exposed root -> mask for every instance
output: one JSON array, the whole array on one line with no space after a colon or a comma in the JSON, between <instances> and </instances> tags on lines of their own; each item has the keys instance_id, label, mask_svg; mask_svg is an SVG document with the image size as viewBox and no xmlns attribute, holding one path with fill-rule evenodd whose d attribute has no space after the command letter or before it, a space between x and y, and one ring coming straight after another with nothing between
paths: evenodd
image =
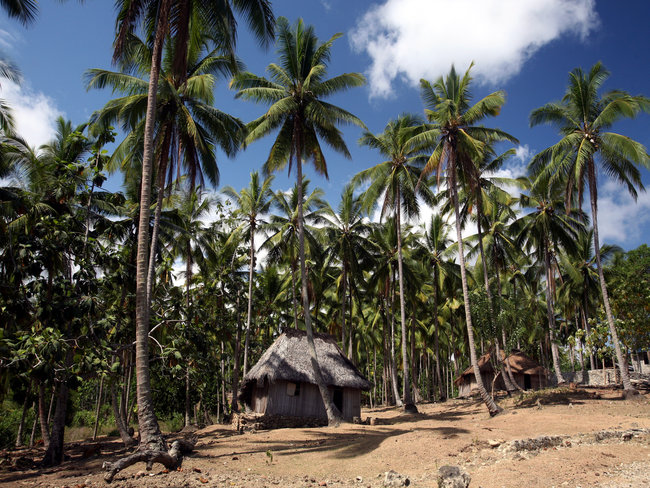
<instances>
[{"instance_id":1,"label":"exposed root","mask_svg":"<svg viewBox=\"0 0 650 488\"><path fill-rule=\"evenodd\" d=\"M169 470L174 470L180 466L183 458L183 454L191 452L196 444L196 439L190 440L177 440L173 442L171 447L168 451L152 450L146 450L138 451L113 463L109 462L105 462L102 467L106 472L104 478L107 483L110 483L118 472L130 466L139 462L146 462L146 469L151 470L154 463L158 463L162 464Z\"/></svg>"}]
</instances>

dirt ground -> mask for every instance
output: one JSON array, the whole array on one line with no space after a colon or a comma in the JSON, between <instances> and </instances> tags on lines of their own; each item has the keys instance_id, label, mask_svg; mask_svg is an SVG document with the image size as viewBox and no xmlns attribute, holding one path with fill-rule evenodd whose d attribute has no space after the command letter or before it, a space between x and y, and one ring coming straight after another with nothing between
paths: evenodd
<instances>
[{"instance_id":1,"label":"dirt ground","mask_svg":"<svg viewBox=\"0 0 650 488\"><path fill-rule=\"evenodd\" d=\"M198 431L199 440L193 453L186 457L180 470L167 474L159 464L147 473L142 463L119 472L112 484L118 488L186 487L383 487L385 471L393 470L406 476L413 487L435 487L438 468L448 464L461 466L472 476L471 487L495 488L508 487L650 487L650 432L650 404L650 397L646 395L631 401L620 400L620 391L566 391L521 399L500 399L505 412L491 419L483 405L474 400L451 400L444 403L418 405L419 414L404 414L394 407L362 411L362 419L374 418L373 425L358 425L236 433L228 426L214 425ZM85 488L105 486L101 464L124 455L118 440L104 438L95 443L89 441L66 446L70 459L56 469L37 469L31 461L39 459L43 452L24 450L5 453L6 459L0 463L0 485L4 487L54 487ZM512 441L565 434L559 445L517 451ZM594 433L604 430L615 431L610 439Z\"/></svg>"}]
</instances>

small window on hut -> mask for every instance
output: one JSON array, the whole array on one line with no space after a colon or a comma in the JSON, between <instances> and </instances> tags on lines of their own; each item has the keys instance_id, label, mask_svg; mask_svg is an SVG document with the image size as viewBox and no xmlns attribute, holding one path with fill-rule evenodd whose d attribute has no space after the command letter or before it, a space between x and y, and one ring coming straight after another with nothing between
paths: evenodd
<instances>
[{"instance_id":1,"label":"small window on hut","mask_svg":"<svg viewBox=\"0 0 650 488\"><path fill-rule=\"evenodd\" d=\"M300 392L300 384L298 383L288 382L287 385L287 389L286 391L288 396L299 396Z\"/></svg>"}]
</instances>

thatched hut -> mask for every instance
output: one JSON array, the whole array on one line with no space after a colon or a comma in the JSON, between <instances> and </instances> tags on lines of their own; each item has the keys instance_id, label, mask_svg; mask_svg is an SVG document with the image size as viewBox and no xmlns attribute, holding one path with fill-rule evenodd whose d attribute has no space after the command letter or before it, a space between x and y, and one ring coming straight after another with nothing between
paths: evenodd
<instances>
[{"instance_id":1,"label":"thatched hut","mask_svg":"<svg viewBox=\"0 0 650 488\"><path fill-rule=\"evenodd\" d=\"M525 390L542 388L547 386L547 371L533 359L519 351L515 350L506 358L504 358L505 354L501 350L501 363L504 368L509 366L514 379L521 389ZM505 390L506 387L500 372L495 371L491 353L487 353L479 358L479 367L484 386L490 391L494 382L494 390ZM459 388L459 397L467 397L477 393L477 384L472 366L471 365L453 382Z\"/></svg>"},{"instance_id":2,"label":"thatched hut","mask_svg":"<svg viewBox=\"0 0 650 488\"><path fill-rule=\"evenodd\" d=\"M239 398L253 412L266 414L310 418L327 418L325 408L315 380L305 331L290 329L284 332L262 356L255 366L246 374ZM360 416L361 390L370 390L371 384L342 352L333 337L325 334L313 334L319 363L324 380L330 390L334 402L347 420Z\"/></svg>"},{"instance_id":3,"label":"thatched hut","mask_svg":"<svg viewBox=\"0 0 650 488\"><path fill-rule=\"evenodd\" d=\"M543 388L547 386L547 371L536 361L519 351L514 351L504 360L504 366L509 366L513 378L520 387L525 390Z\"/></svg>"}]
</instances>

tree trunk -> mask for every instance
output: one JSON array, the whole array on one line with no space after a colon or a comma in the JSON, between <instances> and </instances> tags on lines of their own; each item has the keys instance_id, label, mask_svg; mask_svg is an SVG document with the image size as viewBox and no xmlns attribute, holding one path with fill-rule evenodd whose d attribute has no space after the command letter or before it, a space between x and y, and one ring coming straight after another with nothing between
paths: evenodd
<instances>
[{"instance_id":1,"label":"tree trunk","mask_svg":"<svg viewBox=\"0 0 650 488\"><path fill-rule=\"evenodd\" d=\"M190 369L189 365L186 366L185 383L185 417L184 426L187 427L191 425L191 413L190 390Z\"/></svg>"},{"instance_id":2,"label":"tree trunk","mask_svg":"<svg viewBox=\"0 0 650 488\"><path fill-rule=\"evenodd\" d=\"M599 278L602 296L612 341L614 347L624 389L627 395L635 395L639 392L632 386L629 375L621 348L611 309L601 261L597 215L597 186L595 169L593 161L590 161L588 165L588 172L592 217L592 221L594 233L594 248Z\"/></svg>"},{"instance_id":3,"label":"tree trunk","mask_svg":"<svg viewBox=\"0 0 650 488\"><path fill-rule=\"evenodd\" d=\"M253 281L255 261L255 248L254 244L255 228L255 222L253 221L250 225L250 249L249 272L248 300L247 317L247 321L245 335L244 360L243 361L243 375L247 375L248 356L250 340L250 336L252 312L253 288Z\"/></svg>"},{"instance_id":4,"label":"tree trunk","mask_svg":"<svg viewBox=\"0 0 650 488\"><path fill-rule=\"evenodd\" d=\"M298 330L298 323L297 319L298 313L296 290L295 264L292 259L290 268L291 268L292 293L292 304L293 310L294 328Z\"/></svg>"},{"instance_id":5,"label":"tree trunk","mask_svg":"<svg viewBox=\"0 0 650 488\"><path fill-rule=\"evenodd\" d=\"M446 396L443 390L440 362L439 330L438 310L439 294L439 264L434 265L434 315L434 344L436 376L438 387L438 391L439 395L438 400L442 400Z\"/></svg>"},{"instance_id":6,"label":"tree trunk","mask_svg":"<svg viewBox=\"0 0 650 488\"><path fill-rule=\"evenodd\" d=\"M44 446L47 450L50 440L50 436L48 417L45 407L45 384L41 381L39 382L38 397L38 414L43 442L44 442Z\"/></svg>"},{"instance_id":7,"label":"tree trunk","mask_svg":"<svg viewBox=\"0 0 650 488\"><path fill-rule=\"evenodd\" d=\"M98 431L100 416L100 410L102 401L103 391L103 385L104 379L103 375L100 379L100 382L98 390L98 395L96 405L95 417L95 421L92 439L94 441L96 440Z\"/></svg>"},{"instance_id":8,"label":"tree trunk","mask_svg":"<svg viewBox=\"0 0 650 488\"><path fill-rule=\"evenodd\" d=\"M42 462L43 467L47 467L59 465L63 461L64 449L64 442L65 420L66 416L69 391L68 387L65 382L62 382L57 397L56 407L54 416L50 441Z\"/></svg>"},{"instance_id":9,"label":"tree trunk","mask_svg":"<svg viewBox=\"0 0 650 488\"><path fill-rule=\"evenodd\" d=\"M147 297L148 307L151 307L152 293L153 285L155 281L155 274L157 247L159 236L160 221L161 217L165 188L165 179L169 150L170 136L171 128L168 126L165 131L161 152L161 159L158 170L157 189L157 203L155 208L152 232L149 257L149 262L147 276Z\"/></svg>"},{"instance_id":10,"label":"tree trunk","mask_svg":"<svg viewBox=\"0 0 650 488\"><path fill-rule=\"evenodd\" d=\"M342 419L341 413L333 403L330 391L324 381L318 361L313 335L310 312L307 277L305 258L304 231L303 212L303 187L301 151L297 149L296 156L297 162L298 214L299 254L301 278L301 288L307 339L312 366L317 386L318 386L326 411L329 425L338 425Z\"/></svg>"},{"instance_id":11,"label":"tree trunk","mask_svg":"<svg viewBox=\"0 0 650 488\"><path fill-rule=\"evenodd\" d=\"M138 443L131 435L128 430L128 424L124 424L124 419L121 414L119 410L119 406L116 388L112 383L110 391L111 391L111 404L113 409L113 413L115 418L116 426L121 439L126 447L129 448L134 446Z\"/></svg>"},{"instance_id":12,"label":"tree trunk","mask_svg":"<svg viewBox=\"0 0 650 488\"><path fill-rule=\"evenodd\" d=\"M550 250L548 241L545 238L543 253L544 251L545 268L547 285L546 288L546 293L547 315L551 348L551 352L554 371L558 385L565 383L565 381L560 370L559 357L559 351L555 334L555 320L553 308L553 303L551 293L551 283L553 279L550 263Z\"/></svg>"},{"instance_id":13,"label":"tree trunk","mask_svg":"<svg viewBox=\"0 0 650 488\"><path fill-rule=\"evenodd\" d=\"M35 442L36 426L37 428L38 418L37 404L35 400L32 405L32 409L34 410L34 418L31 430L30 438L29 443L29 447L30 449L34 447Z\"/></svg>"},{"instance_id":14,"label":"tree trunk","mask_svg":"<svg viewBox=\"0 0 650 488\"><path fill-rule=\"evenodd\" d=\"M590 325L588 321L587 302L587 295L583 291L583 305L581 306L583 325L583 327L588 337L591 333L591 329ZM588 352L589 352L590 364L590 369L594 370L597 369L595 356L593 352L593 348L590 348Z\"/></svg>"},{"instance_id":15,"label":"tree trunk","mask_svg":"<svg viewBox=\"0 0 650 488\"><path fill-rule=\"evenodd\" d=\"M141 449L145 450L162 451L166 450L166 444L160 430L154 410L149 371L149 343L150 309L147 298L148 255L149 251L149 230L153 150L156 103L162 49L167 29L167 22L171 0L161 0L153 48L149 82L145 126L140 199L137 252L136 281L136 362L138 417Z\"/></svg>"},{"instance_id":16,"label":"tree trunk","mask_svg":"<svg viewBox=\"0 0 650 488\"><path fill-rule=\"evenodd\" d=\"M413 402L410 387L408 360L407 350L408 338L405 310L405 293L403 281L403 261L401 231L401 205L400 190L398 186L397 192L395 212L396 220L397 243L398 253L398 278L399 286L400 308L401 344L403 368L403 394L402 398L404 411L413 413L417 413L417 408Z\"/></svg>"},{"instance_id":17,"label":"tree trunk","mask_svg":"<svg viewBox=\"0 0 650 488\"><path fill-rule=\"evenodd\" d=\"M240 290L238 286L237 291L236 305L237 323L237 328L234 349L235 353L232 383L232 393L231 408L234 413L239 411L238 397L240 371L241 365L240 366L241 344L241 335L242 329L241 325L240 302Z\"/></svg>"},{"instance_id":18,"label":"tree trunk","mask_svg":"<svg viewBox=\"0 0 650 488\"><path fill-rule=\"evenodd\" d=\"M344 261L342 268L342 291L341 314L341 330L342 350L345 350L346 342L346 326L345 322L346 302L346 275L347 267Z\"/></svg>"},{"instance_id":19,"label":"tree trunk","mask_svg":"<svg viewBox=\"0 0 650 488\"><path fill-rule=\"evenodd\" d=\"M455 222L459 252L458 250L465 314L467 331L468 335L470 358L480 396L488 409L490 416L497 415L502 409L498 407L493 398L489 395L484 386L478 364L476 352L470 306L464 255L464 248L462 238L459 207L455 175L456 167L453 155L451 159L449 190L450 189L454 207L455 215Z\"/></svg>"},{"instance_id":20,"label":"tree trunk","mask_svg":"<svg viewBox=\"0 0 650 488\"><path fill-rule=\"evenodd\" d=\"M391 300L390 305L390 322L391 334L390 355L391 353L390 362L390 368L392 389L395 402L398 407L402 407L404 405L399 394L399 386L397 372L395 350L395 330L394 307L394 300L395 296L394 285L394 278L391 280L390 291Z\"/></svg>"},{"instance_id":21,"label":"tree trunk","mask_svg":"<svg viewBox=\"0 0 650 488\"><path fill-rule=\"evenodd\" d=\"M23 446L23 441L24 427L26 415L28 409L29 401L29 391L27 391L25 397L22 410L21 419L19 423L17 434L15 442L15 448L19 448Z\"/></svg>"}]
</instances>

